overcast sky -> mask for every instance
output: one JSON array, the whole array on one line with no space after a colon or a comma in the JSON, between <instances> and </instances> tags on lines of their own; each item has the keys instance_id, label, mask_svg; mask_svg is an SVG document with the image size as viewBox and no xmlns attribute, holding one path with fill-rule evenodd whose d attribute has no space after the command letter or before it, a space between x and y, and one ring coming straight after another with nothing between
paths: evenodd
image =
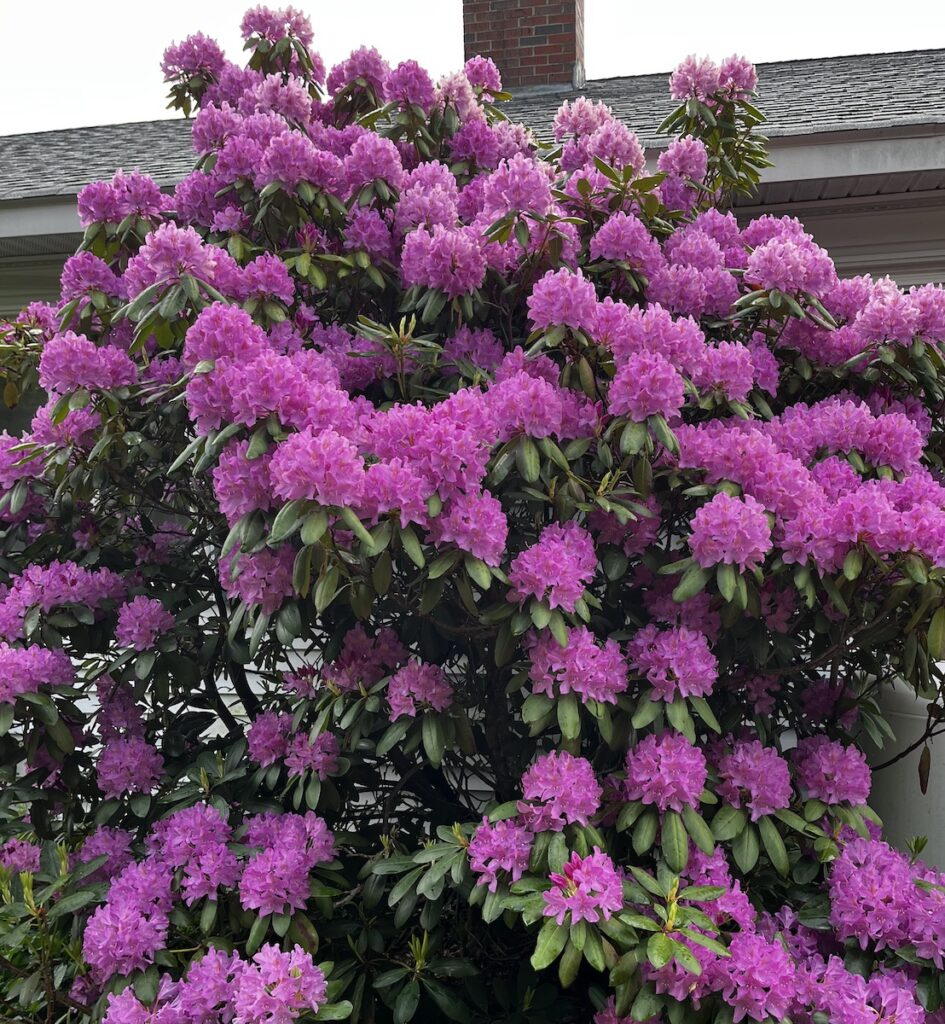
<instances>
[{"instance_id":1,"label":"overcast sky","mask_svg":"<svg viewBox=\"0 0 945 1024\"><path fill-rule=\"evenodd\" d=\"M0 69L0 135L167 117L159 64L164 46L198 30L217 38L232 60L240 60L239 19L253 0L163 0L150 6L127 0L0 0L0 37L5 43ZM666 71L691 51L719 58L737 51L758 62L819 56L945 47L945 20L938 2L898 2L893 6L868 0L793 0L789 3L724 4L707 0L678 0L660 5L629 0L586 0L586 70L589 78ZM358 0L337 2L294 0L294 5L309 12L316 30L315 45L329 67L360 44L376 45L391 63L414 57L437 75L462 64L461 0Z\"/></svg>"}]
</instances>

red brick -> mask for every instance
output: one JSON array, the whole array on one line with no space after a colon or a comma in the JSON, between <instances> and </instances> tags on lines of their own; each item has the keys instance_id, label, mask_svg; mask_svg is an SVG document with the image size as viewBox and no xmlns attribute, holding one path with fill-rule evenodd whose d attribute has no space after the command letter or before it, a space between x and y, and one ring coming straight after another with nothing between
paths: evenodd
<instances>
[{"instance_id":1,"label":"red brick","mask_svg":"<svg viewBox=\"0 0 945 1024\"><path fill-rule=\"evenodd\" d=\"M513 89L524 85L565 84L571 81L574 67L577 62L583 63L584 49L584 0L464 0L464 46L467 57L480 53L492 57L499 67L505 85Z\"/></svg>"}]
</instances>

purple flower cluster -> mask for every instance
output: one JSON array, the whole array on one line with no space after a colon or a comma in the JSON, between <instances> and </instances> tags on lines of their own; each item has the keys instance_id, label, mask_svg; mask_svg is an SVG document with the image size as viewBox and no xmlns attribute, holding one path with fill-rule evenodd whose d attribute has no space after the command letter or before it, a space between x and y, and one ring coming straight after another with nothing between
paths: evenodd
<instances>
[{"instance_id":1,"label":"purple flower cluster","mask_svg":"<svg viewBox=\"0 0 945 1024\"><path fill-rule=\"evenodd\" d=\"M96 768L98 786L106 798L117 798L127 794L152 792L161 778L164 768L163 758L154 746L141 737L132 735L108 740L99 756Z\"/></svg>"},{"instance_id":2,"label":"purple flower cluster","mask_svg":"<svg viewBox=\"0 0 945 1024\"><path fill-rule=\"evenodd\" d=\"M683 1007L736 1021L937 1022L922 1006L929 977L945 969L945 878L889 848L858 816L870 793L870 770L851 738L868 717L844 659L837 681L803 669L888 603L889 588L923 587L909 633L927 643L945 549L945 502L934 378L945 339L945 290L863 278L841 281L829 256L793 218L764 216L744 224L715 208L731 189L732 126L751 124L756 71L744 58L682 61L669 83L689 132L666 146L648 183L640 140L602 102L566 100L554 120L555 151L496 112L503 84L495 63L479 55L437 84L414 60L393 67L363 46L325 75L306 16L258 6L242 20L250 66L239 67L199 33L167 49L162 67L178 104L192 106L196 169L168 196L145 175L120 173L79 193L87 244L63 268L60 305L35 304L0 332L5 348L32 356L50 398L23 437L0 436L4 585L0 586L0 714L18 793L56 796L25 827L60 835L108 895L77 915L87 969L71 991L113 1024L283 1024L317 1015L329 995L325 975L293 941L314 901L349 878L322 939L335 955L339 934L369 911L389 939L358 821L387 791L410 805L391 840L409 857L455 784L486 807L514 795L491 819L435 831L421 895L444 883L491 913L514 887L506 912L571 928L568 957L626 945L622 845L626 803L647 831L660 812L662 836L634 860L665 883L674 816L716 801L750 819L737 862L760 834L766 861L777 861L770 828L784 835L792 872L787 888L768 869L732 875L725 837L710 855L692 846L678 888L702 910L661 927L689 951L659 968L643 962L642 980ZM246 924L265 916L282 942L244 956L194 940L219 902L228 949L244 950ZM444 772L428 770L429 729L440 715L456 745ZM0 849L5 870L38 869L40 841L12 839ZM214 659L198 694L172 648L179 642ZM414 775L376 755L388 712ZM822 841L789 827L805 800L825 804ZM100 798L70 817L77 779L90 762ZM818 892L830 929L802 925L798 907ZM886 668L901 669L901 628L874 653ZM398 929L414 928L413 902L391 898ZM621 1024L622 995L597 1014L597 1024ZM173 473L145 464L155 451L181 457ZM241 778L259 797L240 811L232 781ZM871 972L853 974L850 949L868 950ZM788 721L802 738L783 755L778 735ZM81 824L112 809L124 828ZM179 638L170 608L193 610ZM581 736L565 735L580 699ZM464 853L478 889L463 888Z\"/></svg>"},{"instance_id":3,"label":"purple flower cluster","mask_svg":"<svg viewBox=\"0 0 945 1024\"><path fill-rule=\"evenodd\" d=\"M297 733L289 742L286 749L285 762L290 775L302 775L309 770L322 781L337 770L340 749L337 736L330 732L321 732L313 740L305 733Z\"/></svg>"},{"instance_id":4,"label":"purple flower cluster","mask_svg":"<svg viewBox=\"0 0 945 1024\"><path fill-rule=\"evenodd\" d=\"M592 538L585 530L573 523L563 525L552 523L544 528L536 543L515 557L512 561L509 573L511 588L510 599L522 601L530 594L539 600L546 600L551 607L572 611L596 571L597 559Z\"/></svg>"},{"instance_id":5,"label":"purple flower cluster","mask_svg":"<svg viewBox=\"0 0 945 1024\"><path fill-rule=\"evenodd\" d=\"M670 94L674 99L685 100L691 97L704 102L716 96L732 99L745 98L752 94L757 84L757 76L754 66L744 58L736 55L726 58L719 66L707 58L698 59L691 54L675 69L670 78Z\"/></svg>"},{"instance_id":6,"label":"purple flower cluster","mask_svg":"<svg viewBox=\"0 0 945 1024\"><path fill-rule=\"evenodd\" d=\"M155 953L165 946L173 900L171 889L172 870L152 857L129 864L116 876L109 889L106 902L92 913L85 928L82 955L91 968L94 980L103 985L114 975L126 975L152 964Z\"/></svg>"},{"instance_id":7,"label":"purple flower cluster","mask_svg":"<svg viewBox=\"0 0 945 1024\"><path fill-rule=\"evenodd\" d=\"M661 811L672 810L679 812L686 807L696 807L706 783L708 770L705 754L684 736L673 732L665 732L659 735L649 734L627 752L627 769L626 795L629 800L641 800L644 804L653 805Z\"/></svg>"},{"instance_id":8,"label":"purple flower cluster","mask_svg":"<svg viewBox=\"0 0 945 1024\"><path fill-rule=\"evenodd\" d=\"M288 913L305 908L309 895L309 873L314 866L333 860L334 854L334 837L323 820L311 811L304 815L268 813L250 819L243 842L247 845L260 848L247 862L239 882L240 902L244 909L255 910L259 915Z\"/></svg>"},{"instance_id":9,"label":"purple flower cluster","mask_svg":"<svg viewBox=\"0 0 945 1024\"><path fill-rule=\"evenodd\" d=\"M560 873L551 873L552 888L542 894L545 905L543 912L544 916L555 918L559 925L563 925L566 919L573 925L583 921L594 923L608 919L623 907L622 881L610 857L595 846L592 853L583 858L575 851Z\"/></svg>"},{"instance_id":10,"label":"purple flower cluster","mask_svg":"<svg viewBox=\"0 0 945 1024\"><path fill-rule=\"evenodd\" d=\"M14 647L0 640L0 703L13 703L20 694L35 693L42 687L69 686L75 678L75 671L70 658L62 651L48 649L38 646Z\"/></svg>"},{"instance_id":11,"label":"purple flower cluster","mask_svg":"<svg viewBox=\"0 0 945 1024\"><path fill-rule=\"evenodd\" d=\"M828 885L831 905L830 918L840 940L855 939L861 948L894 949L908 943L913 945L918 956L930 961L941 970L945 964L945 892L942 888L945 876L911 863L906 855L875 839L855 838L847 844L831 868Z\"/></svg>"},{"instance_id":12,"label":"purple flower cluster","mask_svg":"<svg viewBox=\"0 0 945 1024\"><path fill-rule=\"evenodd\" d=\"M789 764L774 748L764 746L759 740L744 740L733 743L732 748L719 759L718 766L719 779L718 794L734 807L747 806L753 821L764 815L789 807L793 794Z\"/></svg>"},{"instance_id":13,"label":"purple flower cluster","mask_svg":"<svg viewBox=\"0 0 945 1024\"><path fill-rule=\"evenodd\" d=\"M373 686L399 665L407 660L407 652L393 631L383 627L371 638L360 623L345 634L340 653L334 662L324 665L322 675L326 683L343 691L356 691L362 687L367 689Z\"/></svg>"},{"instance_id":14,"label":"purple flower cluster","mask_svg":"<svg viewBox=\"0 0 945 1024\"><path fill-rule=\"evenodd\" d=\"M600 805L602 790L589 761L562 751L542 755L527 769L522 778L523 801L517 806L523 821L532 832L561 831L566 824L577 823L586 825L590 817L596 813Z\"/></svg>"},{"instance_id":15,"label":"purple flower cluster","mask_svg":"<svg viewBox=\"0 0 945 1024\"><path fill-rule=\"evenodd\" d=\"M708 639L704 634L684 626L662 629L651 623L638 632L629 645L628 653L633 664L645 676L652 686L654 698L670 702L678 697L705 696L711 693L718 676L718 662L710 649Z\"/></svg>"},{"instance_id":16,"label":"purple flower cluster","mask_svg":"<svg viewBox=\"0 0 945 1024\"><path fill-rule=\"evenodd\" d=\"M134 216L150 219L159 217L171 208L172 201L151 178L136 172L117 171L111 182L93 182L79 191L77 201L80 222L84 228L97 223L108 223L119 224L127 217Z\"/></svg>"},{"instance_id":17,"label":"purple flower cluster","mask_svg":"<svg viewBox=\"0 0 945 1024\"><path fill-rule=\"evenodd\" d=\"M574 273L565 268L556 272L548 271L535 285L528 299L528 309L530 321L534 329L546 329L557 326L566 326L577 330L591 327L594 323L597 304L597 298L593 283L585 278L580 270Z\"/></svg>"},{"instance_id":18,"label":"purple flower cluster","mask_svg":"<svg viewBox=\"0 0 945 1024\"><path fill-rule=\"evenodd\" d=\"M40 383L47 391L59 394L67 394L79 388L98 390L109 390L133 384L137 378L137 368L125 351L109 346L99 347L82 335L68 331L64 334L54 337L44 347L39 368Z\"/></svg>"},{"instance_id":19,"label":"purple flower cluster","mask_svg":"<svg viewBox=\"0 0 945 1024\"><path fill-rule=\"evenodd\" d=\"M831 805L846 802L856 805L866 804L871 786L871 773L863 753L854 746L846 746L823 735L800 739L792 758L798 785L808 798L819 799Z\"/></svg>"},{"instance_id":20,"label":"purple flower cluster","mask_svg":"<svg viewBox=\"0 0 945 1024\"><path fill-rule=\"evenodd\" d=\"M25 615L30 608L37 607L45 614L56 608L71 605L79 605L95 611L107 601L117 600L124 596L126 584L122 577L109 569L90 570L71 562L52 561L48 565L30 564L19 576L14 578L7 589L0 596L0 635L9 641L22 637Z\"/></svg>"},{"instance_id":21,"label":"purple flower cluster","mask_svg":"<svg viewBox=\"0 0 945 1024\"><path fill-rule=\"evenodd\" d=\"M33 843L13 837L0 844L0 868L15 874L22 872L38 872L40 868L41 847Z\"/></svg>"},{"instance_id":22,"label":"purple flower cluster","mask_svg":"<svg viewBox=\"0 0 945 1024\"><path fill-rule=\"evenodd\" d=\"M616 416L627 416L631 421L642 422L652 415L661 415L668 419L674 418L683 406L685 382L678 372L666 358L658 354L641 352L633 355L620 366L611 384L608 397L610 412Z\"/></svg>"},{"instance_id":23,"label":"purple flower cluster","mask_svg":"<svg viewBox=\"0 0 945 1024\"><path fill-rule=\"evenodd\" d=\"M227 845L232 837L232 830L217 808L206 804L196 804L155 823L148 841L149 851L163 863L183 871L180 883L181 896L187 905L192 905L196 900L206 898L216 901L219 888L233 888L240 877L240 867L235 854Z\"/></svg>"},{"instance_id":24,"label":"purple flower cluster","mask_svg":"<svg viewBox=\"0 0 945 1024\"><path fill-rule=\"evenodd\" d=\"M453 689L442 669L438 666L411 659L407 664L392 675L388 686L387 695L392 721L404 716L415 717L425 706L435 711L445 711L453 701Z\"/></svg>"},{"instance_id":25,"label":"purple flower cluster","mask_svg":"<svg viewBox=\"0 0 945 1024\"><path fill-rule=\"evenodd\" d=\"M689 542L694 557L701 566L708 568L721 563L737 565L743 571L758 564L771 548L771 530L763 505L750 495L735 499L724 492L718 494L696 512L692 520L692 531Z\"/></svg>"},{"instance_id":26,"label":"purple flower cluster","mask_svg":"<svg viewBox=\"0 0 945 1024\"><path fill-rule=\"evenodd\" d=\"M175 623L174 616L167 611L161 601L140 595L122 605L118 610L118 620L116 628L116 640L120 646L129 647L137 651L143 651L152 647L157 637L173 628Z\"/></svg>"},{"instance_id":27,"label":"purple flower cluster","mask_svg":"<svg viewBox=\"0 0 945 1024\"><path fill-rule=\"evenodd\" d=\"M470 868L477 877L477 885L487 885L491 892L497 891L499 880L497 872L501 871L508 874L512 882L518 881L528 867L533 839L532 833L523 825L513 820L501 820L493 824L485 816L468 844Z\"/></svg>"},{"instance_id":28,"label":"purple flower cluster","mask_svg":"<svg viewBox=\"0 0 945 1024\"><path fill-rule=\"evenodd\" d=\"M584 701L593 700L613 704L628 685L628 665L616 640L608 639L601 646L586 626L569 629L567 644L562 647L548 631L531 635L527 642L530 662L529 675L534 691L551 697L572 692L579 694Z\"/></svg>"},{"instance_id":29,"label":"purple flower cluster","mask_svg":"<svg viewBox=\"0 0 945 1024\"><path fill-rule=\"evenodd\" d=\"M133 986L109 995L104 1024L145 1024L149 1021L179 1024L202 1024L214 1020L232 1021L236 1024L289 1024L304 1014L317 1012L326 1001L327 983L323 972L314 962L311 955L298 945L284 951L270 942L260 947L250 960L245 960L238 954L211 948L192 962L185 977L174 983L167 974L161 976L156 1003L148 1008L137 999Z\"/></svg>"},{"instance_id":30,"label":"purple flower cluster","mask_svg":"<svg viewBox=\"0 0 945 1024\"><path fill-rule=\"evenodd\" d=\"M401 273L405 284L424 286L442 291L451 299L471 293L483 283L486 270L486 261L479 238L472 228L462 227L451 229L438 224L430 230L419 228L411 232L406 238L401 256Z\"/></svg>"}]
</instances>

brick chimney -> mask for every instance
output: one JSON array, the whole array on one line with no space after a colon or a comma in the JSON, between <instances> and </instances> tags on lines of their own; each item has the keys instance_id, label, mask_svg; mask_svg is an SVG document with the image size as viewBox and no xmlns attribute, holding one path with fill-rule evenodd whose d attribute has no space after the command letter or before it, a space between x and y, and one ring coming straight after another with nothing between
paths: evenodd
<instances>
[{"instance_id":1,"label":"brick chimney","mask_svg":"<svg viewBox=\"0 0 945 1024\"><path fill-rule=\"evenodd\" d=\"M584 86L584 0L463 0L465 58L480 54L492 58L498 66L506 89L519 90L529 88L569 86L579 88Z\"/></svg>"}]
</instances>

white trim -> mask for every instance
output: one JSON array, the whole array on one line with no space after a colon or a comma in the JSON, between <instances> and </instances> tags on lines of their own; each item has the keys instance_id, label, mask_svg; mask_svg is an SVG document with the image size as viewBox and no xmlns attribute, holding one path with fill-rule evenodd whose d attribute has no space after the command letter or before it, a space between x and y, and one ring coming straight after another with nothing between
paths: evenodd
<instances>
[{"instance_id":1,"label":"white trim","mask_svg":"<svg viewBox=\"0 0 945 1024\"><path fill-rule=\"evenodd\" d=\"M49 198L8 201L0 201L0 238L21 238L34 236L82 232L76 208L76 199L73 195Z\"/></svg>"}]
</instances>

